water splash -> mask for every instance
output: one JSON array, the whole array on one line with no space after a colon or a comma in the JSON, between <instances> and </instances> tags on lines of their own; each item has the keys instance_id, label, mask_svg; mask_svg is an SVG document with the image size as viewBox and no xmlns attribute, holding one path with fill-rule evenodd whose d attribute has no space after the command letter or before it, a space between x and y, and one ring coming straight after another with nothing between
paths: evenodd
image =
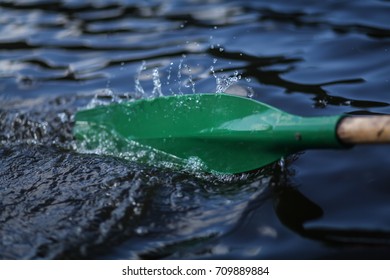
<instances>
[{"instance_id":1,"label":"water splash","mask_svg":"<svg viewBox=\"0 0 390 280\"><path fill-rule=\"evenodd\" d=\"M54 99L36 99L33 101L28 99L13 101L2 100L0 107L0 146L11 145L9 146L26 144L31 145L54 146L66 150L74 150L74 139L72 133L74 109L76 111L76 105L83 104L83 106L87 105L90 100L82 97L76 98L58 97Z\"/></svg>"},{"instance_id":2,"label":"water splash","mask_svg":"<svg viewBox=\"0 0 390 280\"><path fill-rule=\"evenodd\" d=\"M158 68L156 68L158 67L154 68L152 76L153 82L152 98L153 97L159 97L163 96L162 90L161 87L161 80L160 80Z\"/></svg>"},{"instance_id":3,"label":"water splash","mask_svg":"<svg viewBox=\"0 0 390 280\"><path fill-rule=\"evenodd\" d=\"M144 61L142 61L142 63L140 67L137 72L137 74L135 77L135 98L137 98L138 99L143 97L144 95L145 97L145 92L140 82L140 78L142 71L144 71L146 68L146 62Z\"/></svg>"},{"instance_id":4,"label":"water splash","mask_svg":"<svg viewBox=\"0 0 390 280\"><path fill-rule=\"evenodd\" d=\"M222 93L226 91L229 87L235 84L241 79L241 75L237 72L239 71L234 71L233 76L228 76L222 75L224 76L219 76L215 75L214 77L216 77L216 92L218 93Z\"/></svg>"},{"instance_id":5,"label":"water splash","mask_svg":"<svg viewBox=\"0 0 390 280\"><path fill-rule=\"evenodd\" d=\"M95 91L94 96L91 100L87 105L85 108L90 109L94 108L98 106L102 106L107 105L112 103L116 103L120 102L120 99L111 89L107 88L103 88L105 89L100 89Z\"/></svg>"},{"instance_id":6,"label":"water splash","mask_svg":"<svg viewBox=\"0 0 390 280\"><path fill-rule=\"evenodd\" d=\"M160 167L178 170L184 170L193 174L198 172L203 174L207 167L200 159L195 157L184 160L180 160L172 156L142 145L124 138L116 134L110 129L105 130L103 129L97 134L90 135L86 126L80 129L86 129L86 140L79 143L77 150L83 153L91 153L103 155L111 155L147 165L153 163ZM139 98L154 98L164 96L160 74L160 68L157 66L151 67L151 65L147 66L145 61L143 61L137 72L135 79L136 96ZM182 83L187 88L192 90L192 94L195 94L195 84L193 74L201 73L197 69L193 72L189 64L185 60L186 56L182 56L178 62L177 66L172 62L167 63L166 71L168 73L166 77L167 81L164 85L169 84L173 79L175 83L179 88L178 95L184 94L181 87ZM241 79L241 74L235 70L231 76L218 76L214 70L214 66L218 61L217 57L212 60L213 65L209 68L216 82L216 92L219 93L225 92L234 85ZM104 105L115 101L117 97L111 90L106 89L103 93L96 94L95 98L89 107L94 107L97 105ZM139 81L153 82L153 89L146 92ZM191 107L201 106L201 102L197 102L197 94L195 100ZM187 79L185 83L181 82L183 78ZM177 104L178 108L186 104ZM236 94L237 90L236 88L233 94ZM173 78L177 75L177 80ZM123 143L118 146L117 143ZM173 72L177 69L177 73Z\"/></svg>"},{"instance_id":7,"label":"water splash","mask_svg":"<svg viewBox=\"0 0 390 280\"><path fill-rule=\"evenodd\" d=\"M211 75L215 78L216 82L216 93L222 93L226 92L227 89L233 85L237 84L242 77L237 70L233 72L233 76L219 75L217 75L214 67L218 61L218 59L214 57L213 62L213 63L210 68Z\"/></svg>"},{"instance_id":8,"label":"water splash","mask_svg":"<svg viewBox=\"0 0 390 280\"><path fill-rule=\"evenodd\" d=\"M171 75L172 71L172 67L174 63L172 62L170 62L170 65L167 72L168 72L167 79L167 80L166 84L169 85L170 83Z\"/></svg>"},{"instance_id":9,"label":"water splash","mask_svg":"<svg viewBox=\"0 0 390 280\"><path fill-rule=\"evenodd\" d=\"M169 87L168 91L172 95L182 95L188 93L196 94L196 81L200 78L206 78L209 76L193 76L199 74L201 71L195 66L195 73L192 67L186 60L186 55L182 55L175 67L175 62L170 62L167 64L166 73L163 81L162 79L159 67L155 66L148 76L148 80L152 79L153 87L150 91L145 91L140 82L145 75L144 71L148 69L144 60L135 77L135 92L134 96L136 99L145 98L152 98L164 96L164 86ZM212 64L209 69L209 73L215 78L216 84L215 93L225 93L232 86L238 83L242 78L241 74L236 69L231 76L217 74L215 66L219 60L213 57ZM250 98L253 97L253 91L249 89L247 90L240 90L246 92L245 96ZM246 78L245 81L249 82L250 78ZM218 69L218 71L223 71L222 69Z\"/></svg>"},{"instance_id":10,"label":"water splash","mask_svg":"<svg viewBox=\"0 0 390 280\"><path fill-rule=\"evenodd\" d=\"M178 66L177 79L177 80L179 84L179 94L182 95L183 93L181 89L181 83L182 73L181 73L183 61L185 57L184 54L182 60L181 58Z\"/></svg>"},{"instance_id":11,"label":"water splash","mask_svg":"<svg viewBox=\"0 0 390 280\"><path fill-rule=\"evenodd\" d=\"M210 68L210 71L214 78L216 79L218 78L215 72L214 66L217 62L218 60L219 59L215 58L213 59L213 63Z\"/></svg>"},{"instance_id":12,"label":"water splash","mask_svg":"<svg viewBox=\"0 0 390 280\"><path fill-rule=\"evenodd\" d=\"M170 82L172 73L172 68L174 64L173 62L170 62L169 69L168 67L167 74L168 72L166 84L168 86L170 86L171 80ZM172 95L174 95L175 94L171 87L169 87L169 90Z\"/></svg>"},{"instance_id":13,"label":"water splash","mask_svg":"<svg viewBox=\"0 0 390 280\"><path fill-rule=\"evenodd\" d=\"M286 168L286 164L285 159L283 156L278 162L278 164L282 172L284 172Z\"/></svg>"},{"instance_id":14,"label":"water splash","mask_svg":"<svg viewBox=\"0 0 390 280\"><path fill-rule=\"evenodd\" d=\"M190 88L191 86L192 92L194 94L196 93L195 86L195 82L193 80L192 71L191 67L187 64L184 64L184 68L186 72L187 76L188 74L188 79L185 83L185 87Z\"/></svg>"},{"instance_id":15,"label":"water splash","mask_svg":"<svg viewBox=\"0 0 390 280\"><path fill-rule=\"evenodd\" d=\"M247 91L247 97L249 98L253 98L255 96L255 92L254 92L253 88L249 87L246 87Z\"/></svg>"}]
</instances>

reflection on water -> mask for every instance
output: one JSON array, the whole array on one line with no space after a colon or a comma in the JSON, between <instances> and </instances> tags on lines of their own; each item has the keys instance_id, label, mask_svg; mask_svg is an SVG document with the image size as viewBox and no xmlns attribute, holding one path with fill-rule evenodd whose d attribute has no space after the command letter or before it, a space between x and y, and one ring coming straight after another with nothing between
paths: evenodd
<instances>
[{"instance_id":1,"label":"reflection on water","mask_svg":"<svg viewBox=\"0 0 390 280\"><path fill-rule=\"evenodd\" d=\"M389 20L390 5L388 1L282 1L160 1L104 0L18 1L0 1L0 236L0 258L330 258L387 257L389 213L388 167L388 147L359 147L346 151L309 151L287 159L283 170L276 164L254 173L240 176L218 177L153 168L100 155L75 154L72 132L74 114L78 109L151 96L224 91L260 100L291 113L309 116L339 114L389 114L390 39Z\"/></svg>"}]
</instances>

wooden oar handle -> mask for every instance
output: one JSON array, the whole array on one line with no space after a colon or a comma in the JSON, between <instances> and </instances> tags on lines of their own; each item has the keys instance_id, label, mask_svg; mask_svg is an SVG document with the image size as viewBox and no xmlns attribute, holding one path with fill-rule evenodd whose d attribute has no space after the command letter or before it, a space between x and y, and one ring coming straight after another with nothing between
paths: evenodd
<instances>
[{"instance_id":1,"label":"wooden oar handle","mask_svg":"<svg viewBox=\"0 0 390 280\"><path fill-rule=\"evenodd\" d=\"M382 143L390 143L390 115L386 115L384 116L375 116L353 117L346 117L341 120L338 125L337 130L337 134L339 138L343 143L350 144L359 144Z\"/></svg>"}]
</instances>

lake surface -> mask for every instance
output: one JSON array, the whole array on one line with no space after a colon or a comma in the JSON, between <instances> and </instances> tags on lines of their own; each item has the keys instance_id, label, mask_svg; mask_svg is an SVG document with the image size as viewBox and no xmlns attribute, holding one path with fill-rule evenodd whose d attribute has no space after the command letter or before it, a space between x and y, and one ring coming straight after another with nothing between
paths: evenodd
<instances>
[{"instance_id":1,"label":"lake surface","mask_svg":"<svg viewBox=\"0 0 390 280\"><path fill-rule=\"evenodd\" d=\"M323 259L390 258L390 145L357 146L346 150L312 150L292 155L280 161L248 174L217 176L186 170L178 171L146 165L103 154L79 153L72 135L75 112L83 108L161 95L226 92L262 101L290 113L306 116L345 114L365 115L390 113L390 1L368 0L286 1L235 1L203 0L151 1L112 0L14 1L0 0L0 259Z\"/></svg>"}]
</instances>

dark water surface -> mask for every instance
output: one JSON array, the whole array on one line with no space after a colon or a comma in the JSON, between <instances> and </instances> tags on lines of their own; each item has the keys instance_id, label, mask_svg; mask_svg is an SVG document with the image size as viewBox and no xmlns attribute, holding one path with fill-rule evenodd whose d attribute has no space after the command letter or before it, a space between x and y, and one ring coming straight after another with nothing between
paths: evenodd
<instances>
[{"instance_id":1,"label":"dark water surface","mask_svg":"<svg viewBox=\"0 0 390 280\"><path fill-rule=\"evenodd\" d=\"M74 113L79 109L126 99L183 93L227 91L265 102L291 113L307 116L341 114L390 114L390 2L377 0L277 1L241 1L195 0L179 1L81 0L44 1L0 0L0 259L43 258L109 259L160 258L314 259L323 258L390 258L390 146L362 146L346 150L306 151L252 173L233 176L217 176L150 167L101 154L83 154L76 151L72 133Z\"/></svg>"}]
</instances>

